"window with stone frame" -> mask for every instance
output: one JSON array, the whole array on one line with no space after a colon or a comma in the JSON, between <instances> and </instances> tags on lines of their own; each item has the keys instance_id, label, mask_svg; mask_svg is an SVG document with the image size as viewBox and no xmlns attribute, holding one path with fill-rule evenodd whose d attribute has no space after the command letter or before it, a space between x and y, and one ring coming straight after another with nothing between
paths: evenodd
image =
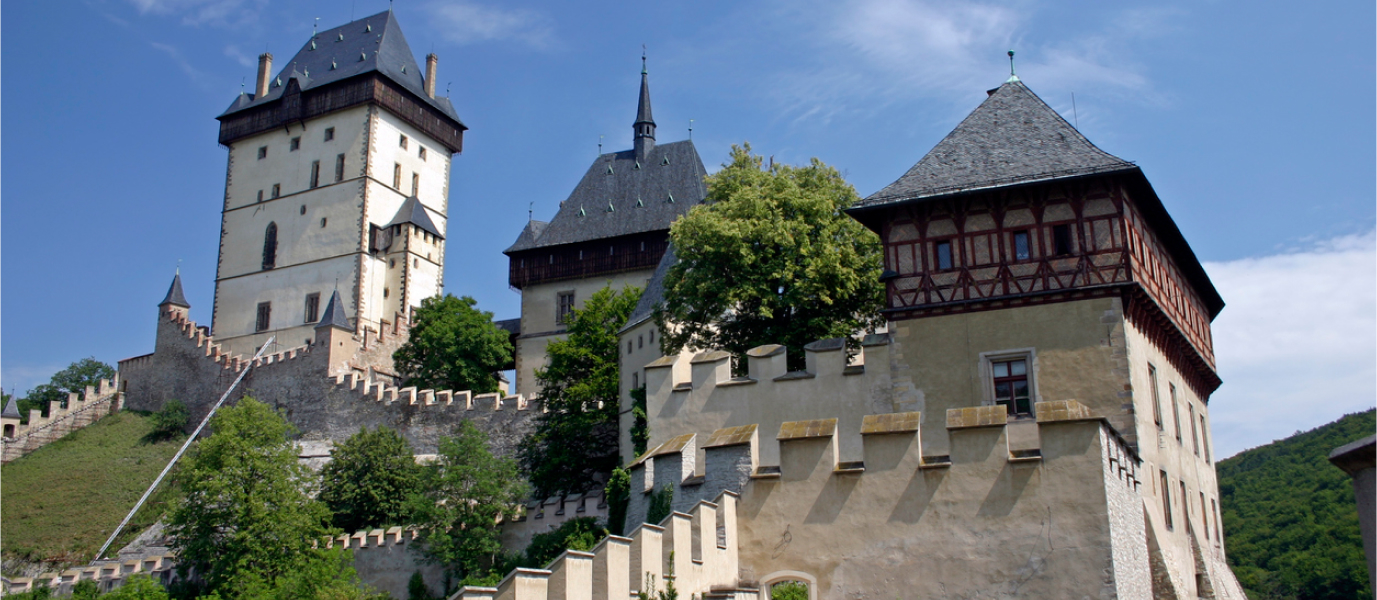
<instances>
[{"instance_id":1,"label":"window with stone frame","mask_svg":"<svg viewBox=\"0 0 1377 600\"><path fill-rule=\"evenodd\" d=\"M1208 463L1212 462L1208 436L1208 429L1206 425L1206 420L1203 412L1199 417L1201 435L1202 449L1204 453L1204 459Z\"/></svg>"},{"instance_id":2,"label":"window with stone frame","mask_svg":"<svg viewBox=\"0 0 1377 600\"><path fill-rule=\"evenodd\" d=\"M1149 363L1148 370L1149 383L1151 390L1153 413L1154 422L1160 430L1164 428L1163 423L1159 386L1156 367Z\"/></svg>"},{"instance_id":3,"label":"window with stone frame","mask_svg":"<svg viewBox=\"0 0 1377 600\"><path fill-rule=\"evenodd\" d=\"M423 146L418 146L418 157L423 161L427 160L427 149Z\"/></svg>"},{"instance_id":4,"label":"window with stone frame","mask_svg":"<svg viewBox=\"0 0 1377 600\"><path fill-rule=\"evenodd\" d=\"M402 169L400 163L394 163L393 183L392 186L395 189L400 190L401 180L401 175Z\"/></svg>"},{"instance_id":5,"label":"window with stone frame","mask_svg":"<svg viewBox=\"0 0 1377 600\"><path fill-rule=\"evenodd\" d=\"M304 323L313 323L319 320L319 309L320 293L311 293L306 295L305 299L304 314Z\"/></svg>"},{"instance_id":6,"label":"window with stone frame","mask_svg":"<svg viewBox=\"0 0 1377 600\"><path fill-rule=\"evenodd\" d=\"M1165 525L1168 530L1174 530L1173 517L1171 507L1171 490L1169 484L1169 478L1166 470L1160 470L1160 489L1162 497L1164 520Z\"/></svg>"},{"instance_id":7,"label":"window with stone frame","mask_svg":"<svg viewBox=\"0 0 1377 600\"><path fill-rule=\"evenodd\" d=\"M310 174L310 180L309 187L312 189L319 187L320 175L320 161L317 160L312 162Z\"/></svg>"},{"instance_id":8,"label":"window with stone frame","mask_svg":"<svg viewBox=\"0 0 1377 600\"><path fill-rule=\"evenodd\" d=\"M342 153L337 155L335 167L335 182L339 182L343 180L345 167L345 154Z\"/></svg>"},{"instance_id":9,"label":"window with stone frame","mask_svg":"<svg viewBox=\"0 0 1377 600\"><path fill-rule=\"evenodd\" d=\"M994 403L1005 407L1010 416L1032 415L1032 398L1029 363L1027 355L1018 357L994 359L989 360Z\"/></svg>"},{"instance_id":10,"label":"window with stone frame","mask_svg":"<svg viewBox=\"0 0 1377 600\"><path fill-rule=\"evenodd\" d=\"M575 294L572 290L558 293L556 320L556 325L565 325L570 314L574 310Z\"/></svg>"},{"instance_id":11,"label":"window with stone frame","mask_svg":"<svg viewBox=\"0 0 1377 600\"><path fill-rule=\"evenodd\" d=\"M258 332L267 331L271 325L271 302L259 302L257 308L255 331Z\"/></svg>"},{"instance_id":12,"label":"window with stone frame","mask_svg":"<svg viewBox=\"0 0 1377 600\"><path fill-rule=\"evenodd\" d=\"M419 173L413 172L411 180L411 195L415 197L418 193L419 185Z\"/></svg>"},{"instance_id":13,"label":"window with stone frame","mask_svg":"<svg viewBox=\"0 0 1377 600\"><path fill-rule=\"evenodd\" d=\"M400 134L399 144L400 148L404 150L408 148L408 137L404 134Z\"/></svg>"},{"instance_id":14,"label":"window with stone frame","mask_svg":"<svg viewBox=\"0 0 1377 600\"><path fill-rule=\"evenodd\" d=\"M1200 448L1199 431L1196 422L1194 405L1188 402L1189 415L1188 418L1191 424L1192 433L1193 449L1195 456L1201 456Z\"/></svg>"},{"instance_id":15,"label":"window with stone frame","mask_svg":"<svg viewBox=\"0 0 1377 600\"><path fill-rule=\"evenodd\" d=\"M1175 384L1169 383L1170 400L1173 411L1175 434L1178 443L1184 444L1179 407Z\"/></svg>"}]
</instances>

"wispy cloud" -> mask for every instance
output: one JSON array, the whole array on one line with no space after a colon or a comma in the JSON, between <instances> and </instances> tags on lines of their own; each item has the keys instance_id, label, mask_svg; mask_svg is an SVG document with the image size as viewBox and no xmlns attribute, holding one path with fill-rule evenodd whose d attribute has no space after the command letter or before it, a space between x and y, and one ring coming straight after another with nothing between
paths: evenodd
<instances>
[{"instance_id":1,"label":"wispy cloud","mask_svg":"<svg viewBox=\"0 0 1377 600\"><path fill-rule=\"evenodd\" d=\"M209 79L208 74L198 69L187 60L178 48L170 45L156 42L150 42L151 46L167 55L180 70L194 83L203 88L207 86Z\"/></svg>"},{"instance_id":2,"label":"wispy cloud","mask_svg":"<svg viewBox=\"0 0 1377 600\"><path fill-rule=\"evenodd\" d=\"M234 60L242 66L250 68L256 66L257 62L256 58L244 52L236 45L231 44L226 46L223 51L224 55Z\"/></svg>"},{"instance_id":3,"label":"wispy cloud","mask_svg":"<svg viewBox=\"0 0 1377 600\"><path fill-rule=\"evenodd\" d=\"M127 0L142 14L181 15L183 23L190 25L238 26L256 21L267 0Z\"/></svg>"},{"instance_id":4,"label":"wispy cloud","mask_svg":"<svg viewBox=\"0 0 1377 600\"><path fill-rule=\"evenodd\" d=\"M1299 250L1264 257L1205 264L1207 270L1228 305L1214 324L1214 342L1223 385L1210 401L1217 453L1222 457L1332 421L1343 414L1372 408L1377 401L1377 344L1373 334L1377 327L1377 234L1370 232L1333 238Z\"/></svg>"},{"instance_id":5,"label":"wispy cloud","mask_svg":"<svg viewBox=\"0 0 1377 600\"><path fill-rule=\"evenodd\" d=\"M450 42L458 44L468 44L492 41L513 41L535 48L542 49L550 47L555 42L553 19L543 12L527 9L509 9L485 5L465 0L447 0L433 2L425 6L442 36Z\"/></svg>"},{"instance_id":6,"label":"wispy cloud","mask_svg":"<svg viewBox=\"0 0 1377 600\"><path fill-rule=\"evenodd\" d=\"M1171 34L1180 15L1168 10L1127 9L1105 15L1074 35L1063 35L1038 23L1050 11L1031 1L1004 3L955 3L932 0L847 0L786 6L775 16L791 25L781 30L810 55L806 67L784 70L766 83L792 117L815 119L846 110L875 110L899 99L947 100L966 108L973 92L992 87L1008 69L1006 50L1017 49L1017 73L1042 89L1097 89L1103 94L1123 94L1145 102L1162 102L1162 96L1154 92L1144 67L1132 60L1134 45Z\"/></svg>"}]
</instances>

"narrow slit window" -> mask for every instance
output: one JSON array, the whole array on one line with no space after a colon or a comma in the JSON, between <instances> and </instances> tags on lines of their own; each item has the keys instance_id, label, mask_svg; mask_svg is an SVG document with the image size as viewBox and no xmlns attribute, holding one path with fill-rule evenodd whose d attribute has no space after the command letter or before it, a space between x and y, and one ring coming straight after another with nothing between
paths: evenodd
<instances>
[{"instance_id":1,"label":"narrow slit window","mask_svg":"<svg viewBox=\"0 0 1377 600\"><path fill-rule=\"evenodd\" d=\"M280 184L273 184L271 190L271 197L276 198L280 197L280 193L281 189Z\"/></svg>"},{"instance_id":2,"label":"narrow slit window","mask_svg":"<svg viewBox=\"0 0 1377 600\"><path fill-rule=\"evenodd\" d=\"M1167 472L1163 469L1160 473L1160 488L1162 495L1164 518L1164 522L1168 530L1174 530L1173 517L1171 507L1169 479Z\"/></svg>"},{"instance_id":3,"label":"narrow slit window","mask_svg":"<svg viewBox=\"0 0 1377 600\"><path fill-rule=\"evenodd\" d=\"M395 189L400 190L401 180L401 173L402 171L400 163L394 163L393 183L392 186Z\"/></svg>"},{"instance_id":4,"label":"narrow slit window","mask_svg":"<svg viewBox=\"0 0 1377 600\"><path fill-rule=\"evenodd\" d=\"M319 305L320 293L311 293L306 295L305 299L304 314L304 323L315 323L319 318Z\"/></svg>"},{"instance_id":5,"label":"narrow slit window","mask_svg":"<svg viewBox=\"0 0 1377 600\"><path fill-rule=\"evenodd\" d=\"M1149 363L1148 368L1149 384L1151 389L1151 393L1154 422L1160 430L1163 428L1162 412L1161 405L1159 388L1156 367Z\"/></svg>"},{"instance_id":6,"label":"narrow slit window","mask_svg":"<svg viewBox=\"0 0 1377 600\"><path fill-rule=\"evenodd\" d=\"M1175 436L1178 442L1184 444L1183 439L1180 415L1179 406L1177 398L1176 388L1174 384L1169 384L1170 401L1173 409Z\"/></svg>"},{"instance_id":7,"label":"narrow slit window","mask_svg":"<svg viewBox=\"0 0 1377 600\"><path fill-rule=\"evenodd\" d=\"M257 191L257 202L262 202L264 199L264 191L260 189L260 190Z\"/></svg>"},{"instance_id":8,"label":"narrow slit window","mask_svg":"<svg viewBox=\"0 0 1377 600\"><path fill-rule=\"evenodd\" d=\"M320 161L312 161L310 176L310 183L309 187L312 189L319 187L320 173Z\"/></svg>"},{"instance_id":9,"label":"narrow slit window","mask_svg":"<svg viewBox=\"0 0 1377 600\"><path fill-rule=\"evenodd\" d=\"M1029 233L1026 231L1022 231L1013 233L1014 260L1026 260L1030 259Z\"/></svg>"},{"instance_id":10,"label":"narrow slit window","mask_svg":"<svg viewBox=\"0 0 1377 600\"><path fill-rule=\"evenodd\" d=\"M942 241L935 244L935 249L936 263L938 270L948 270L953 267L951 241Z\"/></svg>"},{"instance_id":11,"label":"narrow slit window","mask_svg":"<svg viewBox=\"0 0 1377 600\"><path fill-rule=\"evenodd\" d=\"M291 138L289 145L289 150L294 151L299 150L300 146L300 136Z\"/></svg>"},{"instance_id":12,"label":"narrow slit window","mask_svg":"<svg viewBox=\"0 0 1377 600\"><path fill-rule=\"evenodd\" d=\"M1071 228L1069 224L1053 225L1054 256L1066 256L1072 254Z\"/></svg>"},{"instance_id":13,"label":"narrow slit window","mask_svg":"<svg viewBox=\"0 0 1377 600\"><path fill-rule=\"evenodd\" d=\"M1193 447L1194 454L1197 456L1201 455L1200 449L1199 434L1195 418L1195 410L1193 404L1188 403L1188 417L1191 423Z\"/></svg>"},{"instance_id":14,"label":"narrow slit window","mask_svg":"<svg viewBox=\"0 0 1377 600\"><path fill-rule=\"evenodd\" d=\"M277 239L278 229L275 222L270 222L266 228L265 232L261 266L263 270L273 269L275 266L277 247Z\"/></svg>"},{"instance_id":15,"label":"narrow slit window","mask_svg":"<svg viewBox=\"0 0 1377 600\"><path fill-rule=\"evenodd\" d=\"M411 180L411 195L415 196L418 192L419 188L419 173L413 173Z\"/></svg>"},{"instance_id":16,"label":"narrow slit window","mask_svg":"<svg viewBox=\"0 0 1377 600\"><path fill-rule=\"evenodd\" d=\"M1209 512L1206 506L1206 500L1204 492L1199 492L1202 518L1202 527L1207 542L1210 538L1209 517L1210 517Z\"/></svg>"},{"instance_id":17,"label":"narrow slit window","mask_svg":"<svg viewBox=\"0 0 1377 600\"><path fill-rule=\"evenodd\" d=\"M256 332L268 331L271 325L270 321L271 317L271 302L260 302L257 306L255 329Z\"/></svg>"},{"instance_id":18,"label":"narrow slit window","mask_svg":"<svg viewBox=\"0 0 1377 600\"><path fill-rule=\"evenodd\" d=\"M338 154L336 158L335 171L335 182L339 182L343 180L344 176L345 160L345 154Z\"/></svg>"},{"instance_id":19,"label":"narrow slit window","mask_svg":"<svg viewBox=\"0 0 1377 600\"><path fill-rule=\"evenodd\" d=\"M332 141L335 136L335 127L329 127L324 130L324 141Z\"/></svg>"},{"instance_id":20,"label":"narrow slit window","mask_svg":"<svg viewBox=\"0 0 1377 600\"><path fill-rule=\"evenodd\" d=\"M1202 441L1202 448L1204 453L1204 457L1207 463L1211 462L1211 456L1208 435L1208 431L1204 414L1200 414L1199 419L1200 429Z\"/></svg>"}]
</instances>

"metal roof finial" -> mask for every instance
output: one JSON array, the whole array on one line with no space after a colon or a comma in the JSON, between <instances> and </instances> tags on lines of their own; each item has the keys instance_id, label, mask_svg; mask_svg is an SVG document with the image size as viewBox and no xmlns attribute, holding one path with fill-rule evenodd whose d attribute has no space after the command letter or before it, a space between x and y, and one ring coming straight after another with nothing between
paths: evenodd
<instances>
[{"instance_id":1,"label":"metal roof finial","mask_svg":"<svg viewBox=\"0 0 1377 600\"><path fill-rule=\"evenodd\" d=\"M1010 62L1010 71L1011 77L1016 76L1014 65L1014 59L1015 53L1012 49L1007 52Z\"/></svg>"},{"instance_id":2,"label":"metal roof finial","mask_svg":"<svg viewBox=\"0 0 1377 600\"><path fill-rule=\"evenodd\" d=\"M320 17L315 17L313 25L313 32L312 36L313 38L317 36L318 24Z\"/></svg>"},{"instance_id":3,"label":"metal roof finial","mask_svg":"<svg viewBox=\"0 0 1377 600\"><path fill-rule=\"evenodd\" d=\"M604 137L603 135L599 135L598 151L598 155L601 156L602 152L602 148L603 144L602 141Z\"/></svg>"},{"instance_id":4,"label":"metal roof finial","mask_svg":"<svg viewBox=\"0 0 1377 600\"><path fill-rule=\"evenodd\" d=\"M447 82L446 87L445 96L447 99L450 95L450 86L452 82Z\"/></svg>"},{"instance_id":5,"label":"metal roof finial","mask_svg":"<svg viewBox=\"0 0 1377 600\"><path fill-rule=\"evenodd\" d=\"M691 141L692 137L694 119L690 119L689 124L688 132L689 134L689 138Z\"/></svg>"},{"instance_id":6,"label":"metal roof finial","mask_svg":"<svg viewBox=\"0 0 1377 600\"><path fill-rule=\"evenodd\" d=\"M643 64L642 73L643 75L648 74L647 66L646 61L646 45L642 44L643 51L642 56L642 60Z\"/></svg>"},{"instance_id":7,"label":"metal roof finial","mask_svg":"<svg viewBox=\"0 0 1377 600\"><path fill-rule=\"evenodd\" d=\"M533 201L531 201L528 206L528 222L533 221Z\"/></svg>"}]
</instances>

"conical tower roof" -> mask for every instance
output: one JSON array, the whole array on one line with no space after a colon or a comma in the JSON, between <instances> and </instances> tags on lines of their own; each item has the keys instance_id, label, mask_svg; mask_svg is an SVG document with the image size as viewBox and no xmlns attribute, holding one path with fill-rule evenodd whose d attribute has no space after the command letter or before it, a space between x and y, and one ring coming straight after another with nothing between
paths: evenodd
<instances>
[{"instance_id":1,"label":"conical tower roof","mask_svg":"<svg viewBox=\"0 0 1377 600\"><path fill-rule=\"evenodd\" d=\"M636 120L633 125L638 125L644 123L654 125L651 107L650 95L648 87L648 71L644 64L644 56L642 75Z\"/></svg>"},{"instance_id":2,"label":"conical tower roof","mask_svg":"<svg viewBox=\"0 0 1377 600\"><path fill-rule=\"evenodd\" d=\"M17 400L15 397L11 396L5 405L2 413L0 413L0 417L7 418L13 418L18 419L22 418L17 405Z\"/></svg>"},{"instance_id":3,"label":"conical tower roof","mask_svg":"<svg viewBox=\"0 0 1377 600\"><path fill-rule=\"evenodd\" d=\"M332 294L332 295L320 320L315 327L317 329L328 327L335 327L347 330L353 330L350 324L337 289Z\"/></svg>"},{"instance_id":4,"label":"conical tower roof","mask_svg":"<svg viewBox=\"0 0 1377 600\"><path fill-rule=\"evenodd\" d=\"M1017 78L1013 78L989 93L985 101L899 179L857 204L855 208L865 208L993 187L1059 179L1134 169L1135 165L1099 149Z\"/></svg>"},{"instance_id":5,"label":"conical tower roof","mask_svg":"<svg viewBox=\"0 0 1377 600\"><path fill-rule=\"evenodd\" d=\"M176 273L165 298L159 304L159 306L169 305L178 306L189 309L190 307L184 295L179 273Z\"/></svg>"},{"instance_id":6,"label":"conical tower roof","mask_svg":"<svg viewBox=\"0 0 1377 600\"><path fill-rule=\"evenodd\" d=\"M405 200L393 220L389 223L387 227L403 224L412 224L442 239L445 237L441 232L417 197L413 195Z\"/></svg>"}]
</instances>

